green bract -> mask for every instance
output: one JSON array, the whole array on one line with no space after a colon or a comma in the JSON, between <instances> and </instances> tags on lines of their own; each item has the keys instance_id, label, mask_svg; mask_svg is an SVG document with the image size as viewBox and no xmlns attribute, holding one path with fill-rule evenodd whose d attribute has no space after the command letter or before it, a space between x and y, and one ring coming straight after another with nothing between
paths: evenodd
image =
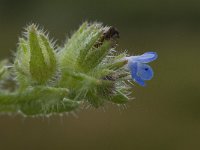
<instances>
[{"instance_id":1,"label":"green bract","mask_svg":"<svg viewBox=\"0 0 200 150\"><path fill-rule=\"evenodd\" d=\"M21 78L23 78L28 81L27 84L32 84L43 85L45 84L55 75L57 62L54 48L50 42L49 41L48 37L43 34L42 31L38 31L36 25L32 25L27 28L27 30L26 37L20 39L18 48L17 52L17 56L15 62L15 67L17 72L19 76L24 76Z\"/></svg>"},{"instance_id":2,"label":"green bract","mask_svg":"<svg viewBox=\"0 0 200 150\"><path fill-rule=\"evenodd\" d=\"M48 115L56 113L63 113L73 111L75 110L84 104L90 105L97 108L103 105L107 102L113 103L121 105L129 101L130 97L128 97L130 87L129 86L127 80L131 78L126 66L127 62L124 58L126 57L126 53L121 53L117 52L112 48L116 48L116 38L114 38L114 34L119 33L112 28L112 33L109 27L105 27L98 23L89 23L85 22L80 27L66 42L64 46L57 50L55 45L50 41L47 35L34 24L27 27L23 37L20 37L14 62L11 66L6 68L7 63L3 62L0 65L0 79L5 82L9 79L13 84L14 88L1 88L0 97L0 112L10 112L15 113L19 112L25 115L33 116L42 115Z\"/></svg>"}]
</instances>

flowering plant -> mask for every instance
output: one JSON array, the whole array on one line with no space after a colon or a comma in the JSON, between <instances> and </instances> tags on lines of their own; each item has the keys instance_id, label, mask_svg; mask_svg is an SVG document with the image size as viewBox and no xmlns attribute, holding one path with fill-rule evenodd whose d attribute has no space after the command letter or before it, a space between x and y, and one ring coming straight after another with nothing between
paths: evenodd
<instances>
[{"instance_id":1,"label":"flowering plant","mask_svg":"<svg viewBox=\"0 0 200 150\"><path fill-rule=\"evenodd\" d=\"M130 82L135 82L145 87L145 80L150 80L153 76L153 70L147 63L156 59L158 55L154 52L148 52L138 56L128 56L126 52L119 53L115 50L119 36L118 31L113 27L105 27L98 23L89 23L85 22L80 27L66 42L63 47L59 47L41 30L37 26L33 24L27 27L23 36L19 40L13 63L11 63L6 60L1 61L0 66L0 83L1 87L0 96L0 112L11 113L20 113L27 116L50 115L50 114L70 112L79 108L84 104L90 105L97 108L108 102L120 105L128 102L131 98L130 94L132 90Z\"/></svg>"}]
</instances>

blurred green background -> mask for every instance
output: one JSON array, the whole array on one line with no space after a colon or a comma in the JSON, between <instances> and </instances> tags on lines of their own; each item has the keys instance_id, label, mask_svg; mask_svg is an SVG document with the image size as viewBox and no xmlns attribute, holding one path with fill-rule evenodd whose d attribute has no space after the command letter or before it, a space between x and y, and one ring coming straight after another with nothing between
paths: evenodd
<instances>
[{"instance_id":1,"label":"blurred green background","mask_svg":"<svg viewBox=\"0 0 200 150\"><path fill-rule=\"evenodd\" d=\"M100 21L107 25L112 25L118 28L121 36L118 50L128 50L132 54L139 54L151 50L155 51L159 54L159 59L151 64L155 71L155 75L152 81L148 82L148 86L144 88L137 86L133 88L133 92L136 99L128 104L126 109L110 105L102 109L94 110L96 109L81 110L76 113L78 117L72 115L64 116L56 116L48 118L24 118L18 115L14 116L4 115L0 115L0 150L9 150L13 149L18 150L42 150L46 149L51 150L64 149L77 150L75 149L88 150L144 150L148 149L157 150L200 150L200 144L200 72L199 68L200 64L200 0L194 0L103 0L99 1L91 0L78 1L60 0L36 0L32 1L24 0L19 1L9 0L0 0L0 43L1 59L12 56L12 51L16 50L16 45L24 27L28 24L33 22L42 25L46 30L50 31L50 36L58 40L57 44L63 44L66 37L70 35L84 20L93 21Z\"/></svg>"}]
</instances>

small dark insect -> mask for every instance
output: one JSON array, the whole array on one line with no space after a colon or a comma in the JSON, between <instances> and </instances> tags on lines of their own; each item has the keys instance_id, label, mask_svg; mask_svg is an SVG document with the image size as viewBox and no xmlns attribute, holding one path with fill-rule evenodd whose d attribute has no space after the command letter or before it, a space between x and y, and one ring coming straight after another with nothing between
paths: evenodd
<instances>
[{"instance_id":1,"label":"small dark insect","mask_svg":"<svg viewBox=\"0 0 200 150\"><path fill-rule=\"evenodd\" d=\"M103 34L102 36L95 45L96 48L97 46L97 48L102 45L102 44L105 40L110 41L111 41L112 47L113 48L115 48L117 45L117 40L118 40L120 36L119 37L119 33L118 31L115 27L111 26L112 27L105 27L103 30Z\"/></svg>"},{"instance_id":2,"label":"small dark insect","mask_svg":"<svg viewBox=\"0 0 200 150\"><path fill-rule=\"evenodd\" d=\"M105 40L116 39L120 38L119 37L119 33L117 29L115 27L111 26L112 27L106 27L104 28L103 37Z\"/></svg>"}]
</instances>

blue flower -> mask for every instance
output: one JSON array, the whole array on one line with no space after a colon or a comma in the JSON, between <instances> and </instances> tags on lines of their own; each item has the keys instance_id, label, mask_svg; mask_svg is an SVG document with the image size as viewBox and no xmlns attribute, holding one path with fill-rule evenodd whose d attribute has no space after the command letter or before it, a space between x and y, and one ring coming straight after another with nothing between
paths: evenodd
<instances>
[{"instance_id":1,"label":"blue flower","mask_svg":"<svg viewBox=\"0 0 200 150\"><path fill-rule=\"evenodd\" d=\"M128 67L131 73L131 76L133 80L137 83L142 86L146 86L145 81L147 80L151 80L153 76L153 72L152 68L149 65L145 64L155 60L158 57L156 52L147 52L139 56L133 56L127 57L128 63Z\"/></svg>"}]
</instances>

